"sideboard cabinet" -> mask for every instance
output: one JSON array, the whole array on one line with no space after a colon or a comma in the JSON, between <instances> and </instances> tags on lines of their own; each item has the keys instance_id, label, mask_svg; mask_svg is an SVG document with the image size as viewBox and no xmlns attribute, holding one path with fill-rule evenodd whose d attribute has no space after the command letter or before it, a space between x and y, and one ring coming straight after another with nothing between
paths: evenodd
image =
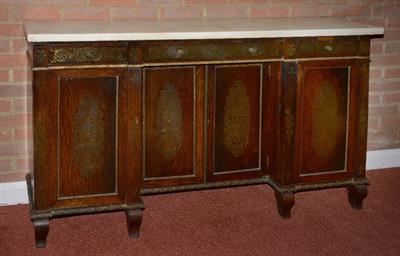
<instances>
[{"instance_id":1,"label":"sideboard cabinet","mask_svg":"<svg viewBox=\"0 0 400 256\"><path fill-rule=\"evenodd\" d=\"M276 36L268 28L267 21L260 19L253 24L267 27L252 37L233 30L230 35L221 38L212 33L206 38L193 32L192 38L181 38L172 31L152 36L134 31L126 34L87 32L96 25L84 23L27 23L25 27L28 39L33 91L34 166L27 179L32 219L35 229L37 247L44 247L51 217L122 210L126 212L129 236L138 237L144 206L140 195L255 184L269 184L275 191L279 215L289 219L295 192L336 187L347 187L350 205L358 210L367 194L367 180L365 176L368 100L369 40L383 32L379 28L325 19L328 28L341 23L348 27L310 35L306 29L302 36ZM82 26L83 32L74 34L73 24ZM60 38L60 31L50 33L58 29L70 29ZM303 22L307 19L295 20L287 19L281 22ZM112 30L114 25L110 24L102 30ZM178 29L186 25L175 23ZM251 25L241 32L251 31ZM124 37L137 35L139 39Z\"/></svg>"}]
</instances>

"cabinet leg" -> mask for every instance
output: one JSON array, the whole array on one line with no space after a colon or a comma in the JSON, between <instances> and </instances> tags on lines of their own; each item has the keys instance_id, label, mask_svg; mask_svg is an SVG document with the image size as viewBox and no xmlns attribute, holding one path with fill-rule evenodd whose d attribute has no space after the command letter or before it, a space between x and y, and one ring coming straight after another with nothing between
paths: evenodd
<instances>
[{"instance_id":1,"label":"cabinet leg","mask_svg":"<svg viewBox=\"0 0 400 256\"><path fill-rule=\"evenodd\" d=\"M36 247L38 248L42 248L46 247L46 242L47 236L49 229L49 220L48 218L45 218L41 219L37 219L33 220L33 221L35 232Z\"/></svg>"},{"instance_id":2,"label":"cabinet leg","mask_svg":"<svg viewBox=\"0 0 400 256\"><path fill-rule=\"evenodd\" d=\"M291 209L294 204L294 193L290 192L286 192L282 193L277 191L275 191L275 199L276 197L278 211L281 217L287 219L291 217Z\"/></svg>"},{"instance_id":3,"label":"cabinet leg","mask_svg":"<svg viewBox=\"0 0 400 256\"><path fill-rule=\"evenodd\" d=\"M367 185L350 185L348 186L347 187L348 195L348 199L352 208L357 209L362 209L362 205L363 201L367 196Z\"/></svg>"},{"instance_id":4,"label":"cabinet leg","mask_svg":"<svg viewBox=\"0 0 400 256\"><path fill-rule=\"evenodd\" d=\"M139 238L139 233L142 220L142 209L132 209L130 210L126 210L127 223L128 231L130 238Z\"/></svg>"}]
</instances>

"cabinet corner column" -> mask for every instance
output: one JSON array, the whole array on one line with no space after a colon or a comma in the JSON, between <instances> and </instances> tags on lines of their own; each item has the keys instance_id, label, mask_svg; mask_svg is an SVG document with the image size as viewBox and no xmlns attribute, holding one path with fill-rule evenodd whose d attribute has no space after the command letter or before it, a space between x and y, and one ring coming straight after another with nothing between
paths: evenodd
<instances>
[{"instance_id":1,"label":"cabinet corner column","mask_svg":"<svg viewBox=\"0 0 400 256\"><path fill-rule=\"evenodd\" d=\"M281 185L286 187L294 184L295 174L295 165L294 167L295 159L295 127L296 105L297 72L297 62L282 62L281 78L282 84L279 108L280 122L279 137L278 174L274 177L277 187L275 190L275 199L276 197L278 211L282 218L290 218L291 214L291 209L294 204L294 192L282 192L278 190Z\"/></svg>"}]
</instances>

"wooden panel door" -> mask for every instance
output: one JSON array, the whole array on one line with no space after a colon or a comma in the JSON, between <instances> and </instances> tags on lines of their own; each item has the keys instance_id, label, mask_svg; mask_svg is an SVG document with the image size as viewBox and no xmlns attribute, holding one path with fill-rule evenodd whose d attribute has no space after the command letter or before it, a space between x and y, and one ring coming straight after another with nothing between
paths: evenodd
<instances>
[{"instance_id":1,"label":"wooden panel door","mask_svg":"<svg viewBox=\"0 0 400 256\"><path fill-rule=\"evenodd\" d=\"M356 128L355 116L356 68L352 60L341 60L339 61L317 61L300 63L298 66L298 81L296 111L296 130L295 135L296 153L295 168L298 182L308 182L323 181L350 177L354 168L355 127Z\"/></svg>"},{"instance_id":2,"label":"wooden panel door","mask_svg":"<svg viewBox=\"0 0 400 256\"><path fill-rule=\"evenodd\" d=\"M276 124L274 120L275 116L274 111L278 108L273 108L272 88L269 89L271 64L236 64L234 65L217 65L209 66L208 70L207 139L207 181L217 181L256 178L266 174L270 160L270 153L275 142L271 127Z\"/></svg>"},{"instance_id":3,"label":"wooden panel door","mask_svg":"<svg viewBox=\"0 0 400 256\"><path fill-rule=\"evenodd\" d=\"M203 153L204 79L204 66L180 66L178 67L158 67L144 68L143 73L143 162L143 175L145 187L170 186L197 183L202 181L204 167L203 162Z\"/></svg>"},{"instance_id":4,"label":"wooden panel door","mask_svg":"<svg viewBox=\"0 0 400 256\"><path fill-rule=\"evenodd\" d=\"M127 100L128 88L125 69L69 69L50 71L48 80L34 86L39 95L35 95L35 102L41 101L44 106L40 111L47 111L47 113L37 113L35 119L35 150L41 150L41 146L49 140L54 141L50 145L47 162L52 162L46 166L51 168L41 169L41 166L35 165L35 177L46 177L45 185L41 182L36 182L37 186L47 190L47 206L70 207L125 203L125 190L127 170L126 159L126 122ZM53 122L41 123L39 117L44 114L48 115ZM46 90L50 97L46 98L39 97ZM45 134L41 134L43 125L47 125ZM46 105L54 106L46 109ZM39 164L41 156L37 156Z\"/></svg>"}]
</instances>

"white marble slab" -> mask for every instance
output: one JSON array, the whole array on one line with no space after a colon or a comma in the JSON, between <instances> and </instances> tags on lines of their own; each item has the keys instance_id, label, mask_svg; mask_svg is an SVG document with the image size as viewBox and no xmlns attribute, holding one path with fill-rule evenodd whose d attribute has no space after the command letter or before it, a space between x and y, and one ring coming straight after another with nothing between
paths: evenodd
<instances>
[{"instance_id":1,"label":"white marble slab","mask_svg":"<svg viewBox=\"0 0 400 256\"><path fill-rule=\"evenodd\" d=\"M206 39L259 38L296 37L327 36L372 35L380 35L384 33L384 28L356 23L344 20L331 18L242 18L238 19L200 19L192 20L188 19L182 20L125 20L104 22L88 21L69 21L45 22L31 21L23 23L26 36L28 42L62 42L85 41L116 41L139 40L173 40Z\"/></svg>"}]
</instances>

